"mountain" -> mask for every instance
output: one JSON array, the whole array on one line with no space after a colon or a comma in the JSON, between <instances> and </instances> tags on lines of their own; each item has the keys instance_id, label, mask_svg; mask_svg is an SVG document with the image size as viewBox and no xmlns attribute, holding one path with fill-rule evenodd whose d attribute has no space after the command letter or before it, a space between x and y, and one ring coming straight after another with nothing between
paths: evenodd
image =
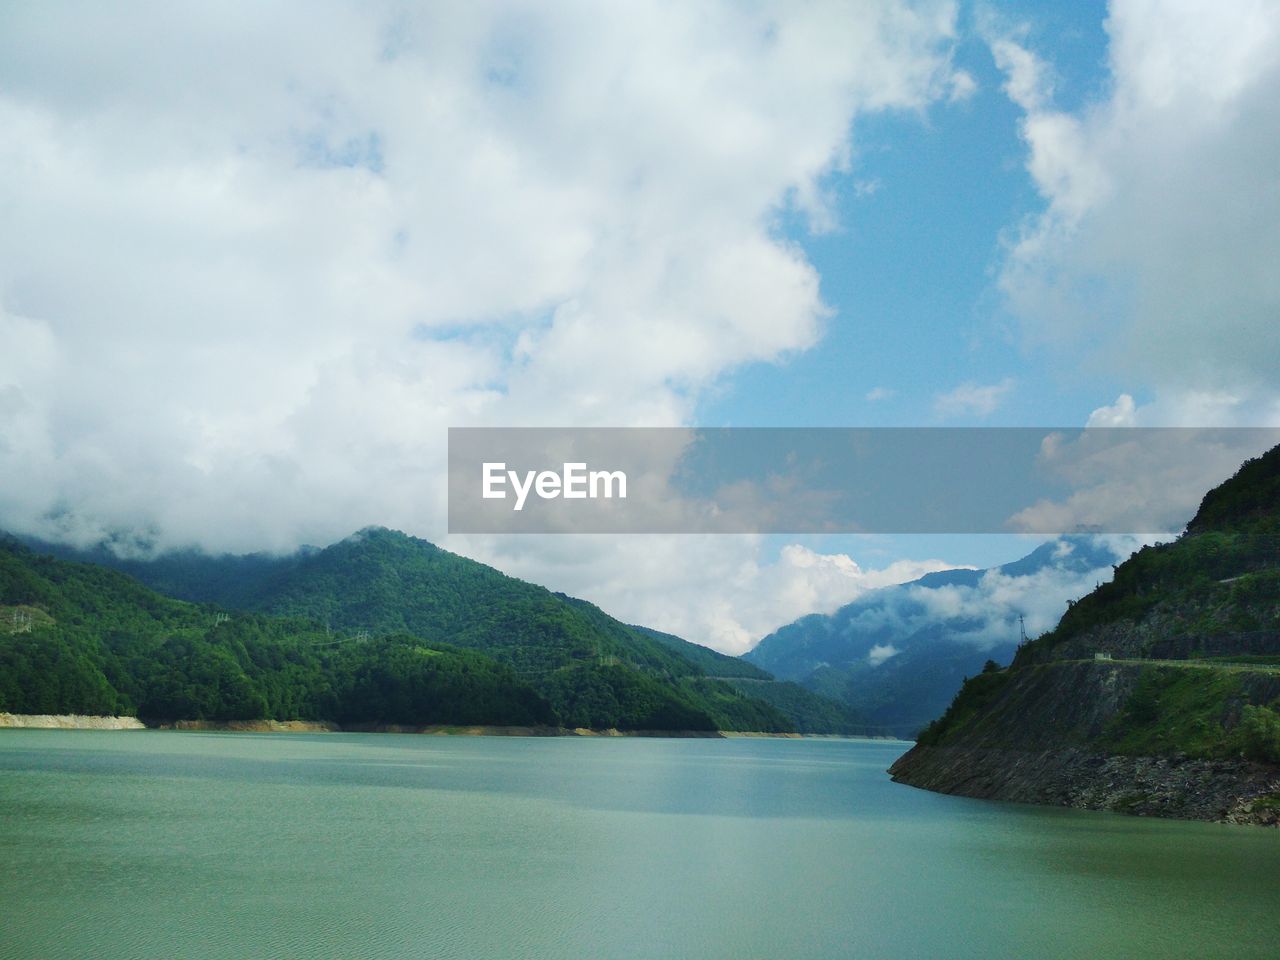
<instances>
[{"instance_id":1,"label":"mountain","mask_svg":"<svg viewBox=\"0 0 1280 960\"><path fill-rule=\"evenodd\" d=\"M94 562L107 563L174 597L270 616L300 618L344 637L405 635L475 651L500 662L547 700L564 726L596 728L786 731L817 728L832 705L810 696L808 715L778 707L717 677L750 671L759 680L772 681L761 671L682 639L623 624L593 605L508 576L419 539L382 528L368 528L323 549L309 548L288 556L212 556L191 552L168 554L149 560L121 560L105 549L87 554ZM63 556L78 554L60 547Z\"/></svg>"},{"instance_id":2,"label":"mountain","mask_svg":"<svg viewBox=\"0 0 1280 960\"><path fill-rule=\"evenodd\" d=\"M868 719L851 707L787 681L781 681L766 671L742 659L689 643L678 637L645 627L633 627L646 635L679 651L696 664L711 678L725 682L746 696L766 702L786 716L795 732L806 734L866 735L869 731Z\"/></svg>"},{"instance_id":3,"label":"mountain","mask_svg":"<svg viewBox=\"0 0 1280 960\"><path fill-rule=\"evenodd\" d=\"M910 738L945 709L967 676L977 674L988 660L1007 663L1013 656L1021 635L1019 616L1033 629L1050 627L1067 602L1110 575L1112 565L1119 558L1107 542L1087 537L1070 537L1043 544L1019 560L989 569L958 569L932 573L911 582L871 591L830 615L808 615L768 635L745 658L748 662L851 708L874 730Z\"/></svg>"},{"instance_id":4,"label":"mountain","mask_svg":"<svg viewBox=\"0 0 1280 960\"><path fill-rule=\"evenodd\" d=\"M916 746L890 769L895 780L943 792L1174 817L1266 823L1280 823L1280 449L1246 463L1235 476L1208 493L1183 535L1172 543L1142 549L1117 568L1114 579L1073 604L1055 629L1020 648L1010 668L982 673L966 683L944 715L922 732Z\"/></svg>"},{"instance_id":5,"label":"mountain","mask_svg":"<svg viewBox=\"0 0 1280 960\"><path fill-rule=\"evenodd\" d=\"M558 722L550 704L509 668L474 652L399 634L360 644L339 644L316 622L229 612L164 597L118 571L38 555L10 539L0 537L0 710L16 713L128 714L151 720L211 720L304 719L377 724L467 724L542 725Z\"/></svg>"}]
</instances>

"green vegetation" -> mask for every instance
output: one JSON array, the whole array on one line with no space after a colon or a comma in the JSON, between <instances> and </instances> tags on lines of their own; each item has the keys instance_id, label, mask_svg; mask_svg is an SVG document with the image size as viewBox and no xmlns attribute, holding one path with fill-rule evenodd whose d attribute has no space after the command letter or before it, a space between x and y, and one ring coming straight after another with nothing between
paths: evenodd
<instances>
[{"instance_id":1,"label":"green vegetation","mask_svg":"<svg viewBox=\"0 0 1280 960\"><path fill-rule=\"evenodd\" d=\"M1207 530L1243 530L1255 534L1280 536L1280 456L1280 445L1259 457L1246 461L1231 479L1206 494L1196 515L1188 526L1188 533L1198 533Z\"/></svg>"},{"instance_id":2,"label":"green vegetation","mask_svg":"<svg viewBox=\"0 0 1280 960\"><path fill-rule=\"evenodd\" d=\"M726 681L738 690L757 701L764 701L784 715L788 723L787 728L803 734L829 734L862 735L868 732L869 726L865 718L850 706L813 692L793 682L741 677Z\"/></svg>"},{"instance_id":3,"label":"green vegetation","mask_svg":"<svg viewBox=\"0 0 1280 960\"><path fill-rule=\"evenodd\" d=\"M304 617L337 630L365 631L377 636L400 632L484 651L530 676L587 660L623 662L669 676L692 676L736 668L737 661L672 636L624 625L590 604L506 575L486 565L453 554L426 541L373 526L321 550L310 549L285 557L213 557L189 553L162 556L153 561L119 561L97 552L93 559L117 566L148 585L182 599L272 615Z\"/></svg>"},{"instance_id":4,"label":"green vegetation","mask_svg":"<svg viewBox=\"0 0 1280 960\"><path fill-rule=\"evenodd\" d=\"M1260 667L1269 668L1280 667L1280 654L1252 654L1240 653L1227 656L1204 656L1193 652L1186 662L1190 665L1203 665L1227 667Z\"/></svg>"},{"instance_id":5,"label":"green vegetation","mask_svg":"<svg viewBox=\"0 0 1280 960\"><path fill-rule=\"evenodd\" d=\"M1144 668L1133 692L1102 738L1101 744L1112 752L1130 755L1159 755L1179 753L1194 757L1240 756L1241 751L1238 731L1233 735L1223 724L1232 720L1231 704L1240 702L1244 694L1239 675L1225 671L1193 671L1154 666Z\"/></svg>"},{"instance_id":6,"label":"green vegetation","mask_svg":"<svg viewBox=\"0 0 1280 960\"><path fill-rule=\"evenodd\" d=\"M0 602L9 610L36 609L42 616L20 619L21 626L0 637L0 709L18 713L124 714L166 720L336 719L350 721L420 724L450 721L462 723L545 724L557 721L549 704L507 667L478 654L401 635L367 643L338 642L312 621L228 614L214 608L165 599L115 571L35 555L14 543L0 540Z\"/></svg>"},{"instance_id":7,"label":"green vegetation","mask_svg":"<svg viewBox=\"0 0 1280 960\"><path fill-rule=\"evenodd\" d=\"M163 561L154 573L158 579L192 597L206 575L208 593L237 598L255 611L232 614L215 605L165 598L115 570L37 555L11 541L0 541L0 709L20 713L135 714L151 720L333 719L341 723L547 725L635 730L747 730L782 733L796 728L786 713L705 673L769 676L759 669L670 636L628 627L587 603L560 596L392 531L368 530L331 548L288 558L203 558L190 553Z\"/></svg>"},{"instance_id":8,"label":"green vegetation","mask_svg":"<svg viewBox=\"0 0 1280 960\"><path fill-rule=\"evenodd\" d=\"M631 626L632 630L643 636L671 649L696 666L701 672L710 677L733 680L742 679L773 680L773 675L742 658L726 655L697 644L693 644L679 637L641 626ZM572 600L570 602L589 607L584 601Z\"/></svg>"},{"instance_id":9,"label":"green vegetation","mask_svg":"<svg viewBox=\"0 0 1280 960\"><path fill-rule=\"evenodd\" d=\"M952 732L961 729L986 710L1008 683L1011 677L1010 672L990 671L985 670L980 675L966 679L960 691L943 716L933 721L918 734L917 743L926 746L942 745Z\"/></svg>"},{"instance_id":10,"label":"green vegetation","mask_svg":"<svg viewBox=\"0 0 1280 960\"><path fill-rule=\"evenodd\" d=\"M184 600L279 616L301 617L341 630L381 635L403 633L482 651L510 665L525 677L536 679L554 670L588 661L624 663L666 677L704 675L703 664L731 660L680 639L627 626L589 604L506 575L486 565L452 554L426 541L373 526L321 550L310 549L285 557L213 557L189 553L162 556L153 561L115 561L107 555L95 554L94 559L118 566L147 584Z\"/></svg>"},{"instance_id":11,"label":"green vegetation","mask_svg":"<svg viewBox=\"0 0 1280 960\"><path fill-rule=\"evenodd\" d=\"M717 727L709 712L693 707L688 699L652 678L620 666L603 666L595 669L587 664L556 672L547 685L547 691L558 707L563 721L569 727L604 727L624 730L713 730Z\"/></svg>"},{"instance_id":12,"label":"green vegetation","mask_svg":"<svg viewBox=\"0 0 1280 960\"><path fill-rule=\"evenodd\" d=\"M799 728L785 711L751 691L744 691L732 681L696 677L679 680L679 689L684 696L705 707L718 728L726 730L771 733L797 732ZM822 732L834 732L830 727Z\"/></svg>"},{"instance_id":13,"label":"green vegetation","mask_svg":"<svg viewBox=\"0 0 1280 960\"><path fill-rule=\"evenodd\" d=\"M1158 607L1196 610L1197 618L1187 623L1186 629L1206 635L1280 628L1280 610L1273 601L1280 592L1280 561L1276 556L1280 537L1248 532L1208 531L1185 535L1172 543L1145 547L1116 568L1114 579L1070 606L1055 629L1019 648L1017 663L1048 659L1054 647L1093 628L1127 621L1138 622Z\"/></svg>"},{"instance_id":14,"label":"green vegetation","mask_svg":"<svg viewBox=\"0 0 1280 960\"><path fill-rule=\"evenodd\" d=\"M1257 705L1245 705L1240 726L1240 736L1242 743L1242 754L1249 759L1274 764L1280 764L1280 713L1269 707Z\"/></svg>"},{"instance_id":15,"label":"green vegetation","mask_svg":"<svg viewBox=\"0 0 1280 960\"><path fill-rule=\"evenodd\" d=\"M1146 667L1122 711L1113 720L1100 743L1112 752L1131 755L1158 755L1179 754L1200 758L1244 758L1280 765L1280 715L1273 706L1249 703L1249 693L1239 671L1188 671L1167 667Z\"/></svg>"},{"instance_id":16,"label":"green vegetation","mask_svg":"<svg viewBox=\"0 0 1280 960\"><path fill-rule=\"evenodd\" d=\"M334 707L331 716L341 723L430 724L462 724L547 725L557 723L559 718L545 701L504 666L475 653L425 643L410 636L401 635L338 651L330 665Z\"/></svg>"},{"instance_id":17,"label":"green vegetation","mask_svg":"<svg viewBox=\"0 0 1280 960\"><path fill-rule=\"evenodd\" d=\"M1136 683L1102 730L1088 737L1096 747L1118 755L1241 758L1280 765L1280 686L1274 673L1280 658L1280 498L1280 447L1244 464L1235 476L1205 496L1198 514L1178 541L1141 550L1118 567L1113 580L1070 606L1056 629L1021 647L1010 670L970 678L945 714L922 732L918 743L929 746L953 742L985 714L1006 684L1028 676L1028 670L1055 669L1054 660L1081 658L1091 643L1115 642L1128 670L1139 670ZM1153 663L1132 660L1150 650L1178 651L1175 663L1167 652L1155 653ZM1093 630L1087 643L1066 643ZM1096 669L1119 669L1103 662Z\"/></svg>"},{"instance_id":18,"label":"green vegetation","mask_svg":"<svg viewBox=\"0 0 1280 960\"><path fill-rule=\"evenodd\" d=\"M1109 753L1134 756L1183 756L1206 759L1244 758L1280 765L1280 698L1267 705L1250 701L1272 695L1278 689L1273 676L1233 665L1217 669L1202 660L1198 669L1186 669L1183 665L1126 664L1123 669L1137 670L1139 675L1132 691L1099 736L1089 738L1096 747ZM968 680L946 713L923 730L916 740L923 746L946 745L972 730L972 725L987 713L1006 687L1033 670L1056 670L1059 666L1049 663L1003 672L985 672ZM1115 668L1105 662L1089 669L1110 670Z\"/></svg>"},{"instance_id":19,"label":"green vegetation","mask_svg":"<svg viewBox=\"0 0 1280 960\"><path fill-rule=\"evenodd\" d=\"M1182 622L1184 632L1206 636L1280 630L1280 510L1280 450L1279 446L1258 458L1247 461L1233 477L1208 493L1184 534L1175 542L1143 548L1117 567L1113 579L1070 606L1055 629L1020 648L1015 663L1043 662L1053 658L1053 648L1092 629L1112 624L1141 621L1158 609L1170 611Z\"/></svg>"}]
</instances>

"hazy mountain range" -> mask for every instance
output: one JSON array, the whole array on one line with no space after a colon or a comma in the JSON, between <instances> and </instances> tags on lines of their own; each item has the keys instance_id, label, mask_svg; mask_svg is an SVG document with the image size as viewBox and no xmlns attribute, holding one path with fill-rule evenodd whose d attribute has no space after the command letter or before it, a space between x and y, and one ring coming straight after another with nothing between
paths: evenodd
<instances>
[{"instance_id":1,"label":"hazy mountain range","mask_svg":"<svg viewBox=\"0 0 1280 960\"><path fill-rule=\"evenodd\" d=\"M988 659L1008 664L1022 638L1022 631L1033 637L1053 627L1071 601L1112 576L1114 564L1127 555L1131 542L1121 538L1069 537L1046 542L1018 561L987 569L958 569L932 573L911 582L873 590L829 615L808 615L767 635L744 659L778 676L848 705L864 716L873 730L909 737L944 710L966 677L978 673Z\"/></svg>"}]
</instances>

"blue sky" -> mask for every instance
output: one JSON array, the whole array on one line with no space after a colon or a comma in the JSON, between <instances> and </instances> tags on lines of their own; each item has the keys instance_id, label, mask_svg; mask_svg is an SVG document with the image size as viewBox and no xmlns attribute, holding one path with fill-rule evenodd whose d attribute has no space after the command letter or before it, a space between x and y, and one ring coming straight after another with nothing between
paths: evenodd
<instances>
[{"instance_id":1,"label":"blue sky","mask_svg":"<svg viewBox=\"0 0 1280 960\"><path fill-rule=\"evenodd\" d=\"M699 405L697 422L707 426L915 426L929 424L1028 426L1077 425L1132 384L1062 366L1060 357L1021 344L992 288L1005 232L1044 207L1025 166L1026 147L1019 135L1022 113L1001 89L1004 80L979 32L983 16L1019 21L1040 48L1053 52L1054 98L1064 109L1079 109L1107 88L1105 3L1072 3L1021 3L963 10L955 63L976 79L976 92L961 102L934 105L926 111L879 115L858 123L853 133L857 158L852 172L830 178L828 186L838 198L835 229L815 234L801 215L785 217L787 239L801 246L822 277L822 296L832 310L821 343L780 363L760 363L733 372ZM983 566L1006 562L1029 550L1029 540L1017 536L907 535L899 536L806 538L805 543L822 552L847 552L867 565L902 556L939 556L956 563ZM1013 381L1005 402L991 414L939 414L935 396L962 383L997 384ZM775 550L789 538L771 537Z\"/></svg>"},{"instance_id":2,"label":"blue sky","mask_svg":"<svg viewBox=\"0 0 1280 960\"><path fill-rule=\"evenodd\" d=\"M448 537L444 475L450 426L1280 425L1280 204L1274 146L1280 136L1280 0L1172 4L1143 0L1062 4L944 0L820 4L645 0L626 3L393 4L288 0L239 8L140 0L124 10L73 1L0 6L0 529L87 544L105 541L242 552L330 542L371 523L402 529L541 584L595 600L611 612L738 653L776 625L948 563L995 564L1027 551L1020 538Z\"/></svg>"},{"instance_id":3,"label":"blue sky","mask_svg":"<svg viewBox=\"0 0 1280 960\"><path fill-rule=\"evenodd\" d=\"M1022 113L1001 89L1004 80L986 43L977 36L979 15L971 5L963 12L954 62L978 83L975 92L961 102L933 104L924 112L894 112L859 121L854 128L855 160L851 172L830 177L827 185L838 198L835 229L815 236L802 216L786 217L786 238L802 247L821 276L823 298L833 311L820 344L781 363L760 363L732 373L698 408L700 425L910 426L940 423L1033 426L1082 424L1093 410L1133 386L1112 376L1090 375L1062 365L1060 355L1026 348L1009 324L991 284L1000 261L1002 235L1045 206L1025 168L1026 146L1018 134ZM1055 102L1064 109L1078 110L1107 87L1105 4L1019 3L999 6L999 17L1024 23L1029 41L1052 56ZM990 415L939 415L935 395L964 382L996 384L1012 379L1006 402ZM886 396L867 399L879 387Z\"/></svg>"}]
</instances>

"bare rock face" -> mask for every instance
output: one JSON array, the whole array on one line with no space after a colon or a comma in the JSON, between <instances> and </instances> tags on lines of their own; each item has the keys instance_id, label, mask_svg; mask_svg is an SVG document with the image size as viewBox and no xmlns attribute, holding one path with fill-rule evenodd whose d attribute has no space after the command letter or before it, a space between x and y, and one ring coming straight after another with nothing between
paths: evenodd
<instances>
[{"instance_id":1,"label":"bare rock face","mask_svg":"<svg viewBox=\"0 0 1280 960\"><path fill-rule=\"evenodd\" d=\"M937 743L920 743L889 768L895 781L943 793L990 799L1122 812L1138 815L1268 825L1280 824L1280 768L1239 758L1193 758L1176 752L1165 755L1125 755L1109 749L1116 723L1144 672L1160 668L1106 661L1043 664L1012 671L990 682L995 692L976 713L946 732ZM1271 673L1240 674L1242 694L1264 702L1280 694L1280 678Z\"/></svg>"},{"instance_id":2,"label":"bare rock face","mask_svg":"<svg viewBox=\"0 0 1280 960\"><path fill-rule=\"evenodd\" d=\"M1275 826L1280 824L1280 770L1242 760L1199 760L1182 757L1133 757L1095 753L1074 749L1028 752L945 747L918 747L903 757L889 770L894 780L938 792L990 799L1119 812L1137 815Z\"/></svg>"}]
</instances>

